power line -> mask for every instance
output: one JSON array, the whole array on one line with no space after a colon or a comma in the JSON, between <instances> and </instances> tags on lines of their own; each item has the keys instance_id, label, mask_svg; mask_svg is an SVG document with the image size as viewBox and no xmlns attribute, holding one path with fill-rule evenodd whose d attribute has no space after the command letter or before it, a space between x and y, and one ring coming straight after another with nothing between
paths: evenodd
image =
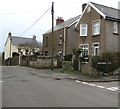
<instances>
[{"instance_id":1,"label":"power line","mask_svg":"<svg viewBox=\"0 0 120 109\"><path fill-rule=\"evenodd\" d=\"M44 15L49 11L51 7L46 11L44 12L46 13L42 13L44 14L38 18L30 27L20 34L21 35L23 35L25 33L38 22Z\"/></svg>"}]
</instances>

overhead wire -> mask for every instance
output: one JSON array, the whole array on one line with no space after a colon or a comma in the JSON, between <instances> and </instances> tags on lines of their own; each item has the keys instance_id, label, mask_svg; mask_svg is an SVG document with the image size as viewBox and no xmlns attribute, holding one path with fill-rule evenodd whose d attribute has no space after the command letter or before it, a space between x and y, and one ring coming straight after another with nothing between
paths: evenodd
<instances>
[{"instance_id":1,"label":"overhead wire","mask_svg":"<svg viewBox=\"0 0 120 109\"><path fill-rule=\"evenodd\" d=\"M25 34L23 33L25 33L31 28L43 17L51 8L51 7L47 9L48 10L44 12L33 24L23 32L18 36Z\"/></svg>"}]
</instances>

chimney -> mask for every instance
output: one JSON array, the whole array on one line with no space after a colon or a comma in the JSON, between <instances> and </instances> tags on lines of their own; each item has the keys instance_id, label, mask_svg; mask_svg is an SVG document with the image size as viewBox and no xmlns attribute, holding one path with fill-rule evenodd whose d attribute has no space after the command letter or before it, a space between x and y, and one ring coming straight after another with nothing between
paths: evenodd
<instances>
[{"instance_id":1,"label":"chimney","mask_svg":"<svg viewBox=\"0 0 120 109\"><path fill-rule=\"evenodd\" d=\"M8 37L11 37L12 33L10 31L8 34Z\"/></svg>"},{"instance_id":2,"label":"chimney","mask_svg":"<svg viewBox=\"0 0 120 109\"><path fill-rule=\"evenodd\" d=\"M36 40L36 36L34 34L33 39L34 40Z\"/></svg>"},{"instance_id":3,"label":"chimney","mask_svg":"<svg viewBox=\"0 0 120 109\"><path fill-rule=\"evenodd\" d=\"M62 17L58 17L56 20L56 25L60 24L65 21L63 19Z\"/></svg>"},{"instance_id":4,"label":"chimney","mask_svg":"<svg viewBox=\"0 0 120 109\"><path fill-rule=\"evenodd\" d=\"M87 5L85 2L83 5L82 3L82 13Z\"/></svg>"}]
</instances>

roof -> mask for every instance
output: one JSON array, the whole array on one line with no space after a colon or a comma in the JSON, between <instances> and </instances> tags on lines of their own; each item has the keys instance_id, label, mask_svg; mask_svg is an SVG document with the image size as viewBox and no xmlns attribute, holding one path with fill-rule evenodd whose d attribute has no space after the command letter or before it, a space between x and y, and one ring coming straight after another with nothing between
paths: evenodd
<instances>
[{"instance_id":1,"label":"roof","mask_svg":"<svg viewBox=\"0 0 120 109\"><path fill-rule=\"evenodd\" d=\"M80 16L81 15L79 15L75 17L67 20L62 23L57 25L54 27L54 31L56 31L66 27L69 27L73 24L77 22ZM45 33L43 34L47 34L52 32L52 29L51 29Z\"/></svg>"},{"instance_id":2,"label":"roof","mask_svg":"<svg viewBox=\"0 0 120 109\"><path fill-rule=\"evenodd\" d=\"M95 9L98 13L106 19L112 19L120 21L120 10L118 9L117 9L110 7L98 4L96 3L91 2L87 3L87 5L84 10L79 19L75 26L76 28L80 20L84 14L86 10L88 7L89 6L90 6Z\"/></svg>"},{"instance_id":3,"label":"roof","mask_svg":"<svg viewBox=\"0 0 120 109\"><path fill-rule=\"evenodd\" d=\"M25 45L23 44L28 45L35 46L39 47L39 45L37 41L35 40L32 39L34 38L27 38L21 37L11 36L12 40L12 44L16 46Z\"/></svg>"},{"instance_id":4,"label":"roof","mask_svg":"<svg viewBox=\"0 0 120 109\"><path fill-rule=\"evenodd\" d=\"M120 13L120 10L110 7L98 4L91 2L98 10L99 8L99 12L100 10L106 17L110 17L116 19L120 19L120 14L117 13Z\"/></svg>"}]
</instances>

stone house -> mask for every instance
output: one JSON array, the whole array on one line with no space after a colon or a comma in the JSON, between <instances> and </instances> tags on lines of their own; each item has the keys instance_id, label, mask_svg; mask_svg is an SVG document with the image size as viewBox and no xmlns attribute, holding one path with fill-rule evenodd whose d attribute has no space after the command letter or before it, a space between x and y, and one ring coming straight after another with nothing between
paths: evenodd
<instances>
[{"instance_id":1,"label":"stone house","mask_svg":"<svg viewBox=\"0 0 120 109\"><path fill-rule=\"evenodd\" d=\"M84 52L81 54L88 56L88 55L91 56L101 55L99 54L105 51L116 51L114 52L120 51L120 10L109 7L94 3L90 2L88 4L84 4L83 6L83 10L82 14L79 19L75 26L78 34L76 38L77 40L73 43L77 44L78 49L79 48L82 48Z\"/></svg>"},{"instance_id":2,"label":"stone house","mask_svg":"<svg viewBox=\"0 0 120 109\"><path fill-rule=\"evenodd\" d=\"M63 56L69 54L73 53L72 52L72 49L77 47L76 43L77 41L77 32L75 30L75 25L78 20L80 16L81 15L77 16L68 20L64 21L63 18L59 17L56 21L56 26L54 28L54 36L53 40L54 46L54 55L59 55ZM52 37L52 30L51 30L47 31L47 32L43 34L43 54L47 56L51 56L51 51L52 47L51 49Z\"/></svg>"},{"instance_id":3,"label":"stone house","mask_svg":"<svg viewBox=\"0 0 120 109\"><path fill-rule=\"evenodd\" d=\"M33 38L28 38L20 37L12 36L12 34L10 33L8 33L8 37L6 43L5 44L4 59L5 60L9 58L15 57L13 56L15 55L19 56L19 54L24 55L28 55L28 52L30 56L32 53L33 52L30 52L31 49L35 51L36 51L40 50L40 46L41 47L37 41L36 40L36 36L33 36Z\"/></svg>"}]
</instances>

